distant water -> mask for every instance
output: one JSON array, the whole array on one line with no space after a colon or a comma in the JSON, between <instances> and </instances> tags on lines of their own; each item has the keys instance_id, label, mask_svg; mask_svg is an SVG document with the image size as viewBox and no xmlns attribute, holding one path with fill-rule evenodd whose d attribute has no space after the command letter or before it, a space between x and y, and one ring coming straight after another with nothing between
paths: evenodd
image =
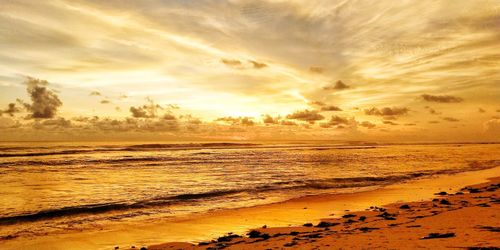
<instances>
[{"instance_id":1,"label":"distant water","mask_svg":"<svg viewBox=\"0 0 500 250\"><path fill-rule=\"evenodd\" d=\"M171 217L212 210L240 207L276 202L306 195L353 192L370 189L423 176L483 169L500 166L500 144L395 145L355 145L347 143L330 144L328 143L214 143L146 144L120 143L113 144L93 143L0 143L0 237L13 236L28 236L97 227L110 223Z\"/></svg>"}]
</instances>

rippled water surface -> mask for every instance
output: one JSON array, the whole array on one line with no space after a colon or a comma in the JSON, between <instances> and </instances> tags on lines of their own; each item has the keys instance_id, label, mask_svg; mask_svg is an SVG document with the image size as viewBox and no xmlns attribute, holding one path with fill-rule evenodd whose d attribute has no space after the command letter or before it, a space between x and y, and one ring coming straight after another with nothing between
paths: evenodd
<instances>
[{"instance_id":1,"label":"rippled water surface","mask_svg":"<svg viewBox=\"0 0 500 250\"><path fill-rule=\"evenodd\" d=\"M359 191L427 175L449 173L488 168L500 165L500 145L494 144L402 145L362 145L315 143L291 143L287 144L257 143L251 144L209 143L158 144L110 143L2 143L0 149L0 236L41 234L52 231L84 228L91 225L128 220L144 220L160 217L173 217L184 214L274 202L310 194Z\"/></svg>"}]
</instances>

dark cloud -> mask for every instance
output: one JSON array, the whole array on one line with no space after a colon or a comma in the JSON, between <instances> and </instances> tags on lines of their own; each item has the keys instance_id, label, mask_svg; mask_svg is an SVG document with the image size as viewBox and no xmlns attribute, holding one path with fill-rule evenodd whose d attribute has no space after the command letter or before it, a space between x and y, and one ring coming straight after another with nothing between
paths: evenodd
<instances>
[{"instance_id":1,"label":"dark cloud","mask_svg":"<svg viewBox=\"0 0 500 250\"><path fill-rule=\"evenodd\" d=\"M100 103L103 104L110 104L110 101L108 100L101 100Z\"/></svg>"},{"instance_id":2,"label":"dark cloud","mask_svg":"<svg viewBox=\"0 0 500 250\"><path fill-rule=\"evenodd\" d=\"M430 121L427 123L433 124L437 124L441 122L437 121L433 120L434 121Z\"/></svg>"},{"instance_id":3,"label":"dark cloud","mask_svg":"<svg viewBox=\"0 0 500 250\"><path fill-rule=\"evenodd\" d=\"M453 122L457 122L461 120L451 117L443 117L442 119L446 121Z\"/></svg>"},{"instance_id":4,"label":"dark cloud","mask_svg":"<svg viewBox=\"0 0 500 250\"><path fill-rule=\"evenodd\" d=\"M341 128L346 127L341 125L348 125L356 122L353 120L349 120L349 119L334 115L335 116L331 116L330 120L328 122L322 123L321 122L320 127L327 128L329 128L333 126L337 126L337 128Z\"/></svg>"},{"instance_id":5,"label":"dark cloud","mask_svg":"<svg viewBox=\"0 0 500 250\"><path fill-rule=\"evenodd\" d=\"M420 96L424 99L424 100L429 102L446 103L458 103L463 101L463 99L459 97L448 95L436 95L424 94Z\"/></svg>"},{"instance_id":6,"label":"dark cloud","mask_svg":"<svg viewBox=\"0 0 500 250\"><path fill-rule=\"evenodd\" d=\"M147 98L147 99L149 103L142 106L136 107L130 107L129 111L131 112L133 117L136 118L153 118L157 117L158 111L159 109L163 109L160 105L156 104L155 103L152 99Z\"/></svg>"},{"instance_id":7,"label":"dark cloud","mask_svg":"<svg viewBox=\"0 0 500 250\"><path fill-rule=\"evenodd\" d=\"M92 91L91 93L90 91L90 96L101 96L101 93L97 91Z\"/></svg>"},{"instance_id":8,"label":"dark cloud","mask_svg":"<svg viewBox=\"0 0 500 250\"><path fill-rule=\"evenodd\" d=\"M486 111L484 109L480 108L478 108L478 112L481 113L485 113Z\"/></svg>"},{"instance_id":9,"label":"dark cloud","mask_svg":"<svg viewBox=\"0 0 500 250\"><path fill-rule=\"evenodd\" d=\"M342 111L342 109L336 106L330 105L326 106L325 106L321 108L321 111Z\"/></svg>"},{"instance_id":10,"label":"dark cloud","mask_svg":"<svg viewBox=\"0 0 500 250\"><path fill-rule=\"evenodd\" d=\"M315 66L313 66L309 68L310 73L311 72L320 74L324 72L324 68Z\"/></svg>"},{"instance_id":11,"label":"dark cloud","mask_svg":"<svg viewBox=\"0 0 500 250\"><path fill-rule=\"evenodd\" d=\"M359 125L363 127L369 128L370 129L376 127L376 125L368 121L364 121L359 124Z\"/></svg>"},{"instance_id":12,"label":"dark cloud","mask_svg":"<svg viewBox=\"0 0 500 250\"><path fill-rule=\"evenodd\" d=\"M27 86L27 91L30 96L32 103L30 104L26 103L21 100L17 100L23 104L27 111L31 113L29 118L42 119L47 119L55 117L57 110L62 104L57 95L46 87L49 83L45 80L36 79L36 78L29 77L26 81Z\"/></svg>"},{"instance_id":13,"label":"dark cloud","mask_svg":"<svg viewBox=\"0 0 500 250\"><path fill-rule=\"evenodd\" d=\"M325 118L315 110L310 110L312 111L305 109L307 110L299 111L295 112L286 116L287 119L299 120L304 121L311 123L313 123L317 121L322 120Z\"/></svg>"},{"instance_id":14,"label":"dark cloud","mask_svg":"<svg viewBox=\"0 0 500 250\"><path fill-rule=\"evenodd\" d=\"M381 109L375 108L365 109L364 111L366 115L380 116L389 117L395 117L403 115L406 115L409 111L409 109L405 107L385 107Z\"/></svg>"},{"instance_id":15,"label":"dark cloud","mask_svg":"<svg viewBox=\"0 0 500 250\"><path fill-rule=\"evenodd\" d=\"M226 65L229 66L234 67L243 65L242 64L242 62L238 60L225 59L221 59L221 62Z\"/></svg>"},{"instance_id":16,"label":"dark cloud","mask_svg":"<svg viewBox=\"0 0 500 250\"><path fill-rule=\"evenodd\" d=\"M323 87L324 90L334 90L338 91L348 89L350 88L350 86L344 83L340 80L334 84L327 86Z\"/></svg>"},{"instance_id":17,"label":"dark cloud","mask_svg":"<svg viewBox=\"0 0 500 250\"><path fill-rule=\"evenodd\" d=\"M253 68L257 69L261 69L267 67L268 65L264 63L257 62L252 60L250 60L248 61L252 64Z\"/></svg>"},{"instance_id":18,"label":"dark cloud","mask_svg":"<svg viewBox=\"0 0 500 250\"><path fill-rule=\"evenodd\" d=\"M415 123L408 123L404 124L404 126L414 126L417 124Z\"/></svg>"},{"instance_id":19,"label":"dark cloud","mask_svg":"<svg viewBox=\"0 0 500 250\"><path fill-rule=\"evenodd\" d=\"M164 116L162 118L165 120L176 120L176 117L174 115L170 114L166 113L168 114L164 114Z\"/></svg>"},{"instance_id":20,"label":"dark cloud","mask_svg":"<svg viewBox=\"0 0 500 250\"><path fill-rule=\"evenodd\" d=\"M9 103L6 109L2 110L0 110L0 116L3 116L1 115L6 114L12 117L17 113L21 112L21 108L17 107L15 103Z\"/></svg>"},{"instance_id":21,"label":"dark cloud","mask_svg":"<svg viewBox=\"0 0 500 250\"><path fill-rule=\"evenodd\" d=\"M394 125L392 126L396 125L400 125L399 124L394 122L385 120L384 122L383 120L383 124Z\"/></svg>"}]
</instances>

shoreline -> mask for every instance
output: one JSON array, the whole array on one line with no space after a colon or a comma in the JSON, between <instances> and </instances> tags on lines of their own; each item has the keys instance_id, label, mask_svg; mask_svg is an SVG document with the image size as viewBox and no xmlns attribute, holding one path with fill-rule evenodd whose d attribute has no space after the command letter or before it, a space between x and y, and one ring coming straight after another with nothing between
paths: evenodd
<instances>
[{"instance_id":1,"label":"shoreline","mask_svg":"<svg viewBox=\"0 0 500 250\"><path fill-rule=\"evenodd\" d=\"M0 247L7 249L111 249L119 245L121 250L131 246L144 246L157 244L163 242L189 242L193 243L210 240L230 232L237 234L243 234L250 229L259 228L265 225L272 227L286 227L294 225L301 225L306 222L318 223L323 218L337 218L348 212L344 210L361 211L371 206L381 206L401 202L412 202L430 200L436 192L457 190L466 185L473 185L486 182L488 178L500 176L500 167L490 168L491 169L464 172L451 175L442 175L407 181L402 183L389 185L375 190L344 194L330 194L310 196L293 199L287 201L257 206L215 211L204 214L197 214L172 220L160 220L143 225L125 223L98 231L88 231L31 238L8 240L0 243Z\"/></svg>"},{"instance_id":2,"label":"shoreline","mask_svg":"<svg viewBox=\"0 0 500 250\"><path fill-rule=\"evenodd\" d=\"M275 227L264 226L253 229L244 235L240 235L230 232L215 239L195 244L180 242L172 242L148 246L149 250L186 249L331 249L412 249L416 248L437 249L457 248L462 249L500 249L500 239L498 235L500 231L500 177L496 176L484 183L472 185L467 185L456 192L448 192L442 191L435 194L436 198L425 201L392 203L380 207L371 205L368 209L353 212L347 211L341 217L322 219L318 224L305 223L301 226Z\"/></svg>"}]
</instances>

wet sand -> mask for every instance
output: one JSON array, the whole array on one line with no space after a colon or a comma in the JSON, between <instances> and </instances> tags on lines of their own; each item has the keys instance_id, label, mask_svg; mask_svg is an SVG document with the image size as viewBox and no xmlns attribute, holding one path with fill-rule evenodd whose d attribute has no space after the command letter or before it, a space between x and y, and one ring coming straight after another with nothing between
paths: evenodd
<instances>
[{"instance_id":1,"label":"wet sand","mask_svg":"<svg viewBox=\"0 0 500 250\"><path fill-rule=\"evenodd\" d=\"M463 249L487 248L492 249L500 246L500 178L494 178L489 182L484 184L468 186L457 192L450 193L442 191L436 194L436 198L429 201L397 203L379 207L373 206L363 211L343 214L340 218L326 219L317 224L307 223L298 227L283 227L269 228L265 226L251 231L244 237L230 233L220 237L210 242L203 242L196 245L185 243L170 243L151 246L150 250L173 249L310 249L411 249L415 248L436 249L454 248Z\"/></svg>"},{"instance_id":2,"label":"wet sand","mask_svg":"<svg viewBox=\"0 0 500 250\"><path fill-rule=\"evenodd\" d=\"M498 191L482 191L478 193L438 197L437 192L455 193L465 186L489 182L488 178L500 176L500 167L490 169L449 175L436 176L388 186L375 190L349 194L333 195L329 194L299 198L279 203L245 208L217 211L180 218L151 221L145 224L121 223L117 226L81 232L69 232L65 234L43 236L32 238L19 238L0 241L0 248L5 249L113 249L117 246L121 249L130 249L132 245L138 248L149 245L149 249L205 248L210 247L221 248L217 244L238 249L295 248L348 248L352 247L359 248L404 248L408 246L442 246L451 242L453 246L469 247L479 245L484 246L499 245L497 233L479 226L498 228L500 223L496 214L500 214L498 203L494 199L498 198ZM270 238L257 236L253 238L233 238L229 241L214 242L207 245L198 246L198 242L206 242L231 232L243 236L252 228L259 228L259 235L268 234ZM454 233L455 237L438 239L419 240L430 233ZM321 220L342 224L325 227L293 227L307 223L317 225ZM377 216L384 213L378 209L364 210L371 207L379 207L395 203L399 204L385 206L387 211L395 220ZM435 197L448 200L452 206L431 201ZM411 209L400 209L401 202L409 205ZM347 213L357 215L350 218L340 218ZM358 219L363 215L368 218L364 221ZM489 207L478 205L482 203L488 203ZM162 242L188 242L160 244ZM415 220L415 216L425 216ZM262 225L267 225L267 229L262 229ZM289 234L298 231L297 235ZM273 237L277 234L285 235ZM350 219L354 221L346 223Z\"/></svg>"}]
</instances>

